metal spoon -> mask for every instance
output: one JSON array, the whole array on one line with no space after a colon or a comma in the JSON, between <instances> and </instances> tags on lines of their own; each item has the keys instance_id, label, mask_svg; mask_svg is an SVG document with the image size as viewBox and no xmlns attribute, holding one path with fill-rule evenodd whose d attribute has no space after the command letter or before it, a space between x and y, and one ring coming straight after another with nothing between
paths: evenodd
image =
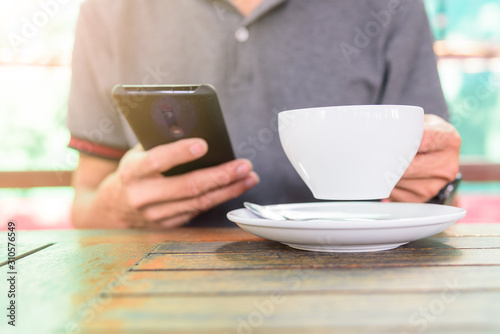
<instances>
[{"instance_id":1,"label":"metal spoon","mask_svg":"<svg viewBox=\"0 0 500 334\"><path fill-rule=\"evenodd\" d=\"M273 220L291 220L300 221L328 219L326 218L317 218L313 217L307 218L295 218L287 216L280 212L276 210L270 209L260 205L248 202L244 202L244 206L253 213L263 218Z\"/></svg>"},{"instance_id":2,"label":"metal spoon","mask_svg":"<svg viewBox=\"0 0 500 334\"><path fill-rule=\"evenodd\" d=\"M276 220L302 221L318 220L322 220L333 221L331 220L340 221L373 221L377 220L376 218L360 217L345 217L340 213L331 215L330 217L306 217L308 218L300 217L292 217L288 214L286 215L278 210L274 209L270 209L260 205L248 202L244 202L244 206L250 211L260 217L265 219ZM385 217L379 217L383 219Z\"/></svg>"}]
</instances>

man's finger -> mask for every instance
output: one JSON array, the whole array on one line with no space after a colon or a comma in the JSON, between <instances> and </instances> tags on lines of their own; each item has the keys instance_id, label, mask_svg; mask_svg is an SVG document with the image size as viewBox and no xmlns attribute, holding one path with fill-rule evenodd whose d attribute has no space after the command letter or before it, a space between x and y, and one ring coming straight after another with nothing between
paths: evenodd
<instances>
[{"instance_id":1,"label":"man's finger","mask_svg":"<svg viewBox=\"0 0 500 334\"><path fill-rule=\"evenodd\" d=\"M422 140L418 150L419 153L424 153L444 150L447 149L459 149L461 144L461 138L454 126L439 117L435 115L425 115L424 120L424 130Z\"/></svg>"},{"instance_id":2,"label":"man's finger","mask_svg":"<svg viewBox=\"0 0 500 334\"><path fill-rule=\"evenodd\" d=\"M133 156L129 157L127 165L122 168L122 177L126 180L130 180L136 178L141 178L149 176L158 175L162 172L167 171L176 166L185 163L195 160L205 155L208 149L208 144L202 139L194 138L180 140L172 143L157 146L145 152L136 152Z\"/></svg>"},{"instance_id":3,"label":"man's finger","mask_svg":"<svg viewBox=\"0 0 500 334\"><path fill-rule=\"evenodd\" d=\"M224 187L236 181L249 175L252 169L252 163L245 159L239 159L217 166L193 171L182 175L145 179L133 186L128 198L131 205L135 208L140 208L150 204L168 201L172 201L196 197L214 189Z\"/></svg>"},{"instance_id":4,"label":"man's finger","mask_svg":"<svg viewBox=\"0 0 500 334\"><path fill-rule=\"evenodd\" d=\"M236 197L242 194L254 186L260 181L256 173L252 172L247 177L237 181L225 187L216 189L203 194L194 198L186 199L170 202L162 203L151 205L142 209L142 213L148 220L155 221L162 221L183 214L191 214L194 216L213 207Z\"/></svg>"},{"instance_id":5,"label":"man's finger","mask_svg":"<svg viewBox=\"0 0 500 334\"><path fill-rule=\"evenodd\" d=\"M179 227L185 224L190 221L190 220L196 216L194 213L184 213L177 216L165 219L160 221L156 223L158 227L163 228L161 229L170 228L174 228Z\"/></svg>"},{"instance_id":6,"label":"man's finger","mask_svg":"<svg viewBox=\"0 0 500 334\"><path fill-rule=\"evenodd\" d=\"M435 178L437 179L402 179L393 190L390 197L392 199L397 199L397 201L414 202L425 202L437 195L440 190L445 186L448 181L444 179Z\"/></svg>"},{"instance_id":7,"label":"man's finger","mask_svg":"<svg viewBox=\"0 0 500 334\"><path fill-rule=\"evenodd\" d=\"M421 153L417 154L405 172L402 178L405 179L417 179L440 178L446 179L449 182L455 178L459 170L458 153L451 151L439 151L441 152Z\"/></svg>"},{"instance_id":8,"label":"man's finger","mask_svg":"<svg viewBox=\"0 0 500 334\"><path fill-rule=\"evenodd\" d=\"M407 189L394 188L390 195L389 200L392 202L398 202L415 203L419 203L423 202L418 194L417 194L412 191L406 190Z\"/></svg>"}]
</instances>

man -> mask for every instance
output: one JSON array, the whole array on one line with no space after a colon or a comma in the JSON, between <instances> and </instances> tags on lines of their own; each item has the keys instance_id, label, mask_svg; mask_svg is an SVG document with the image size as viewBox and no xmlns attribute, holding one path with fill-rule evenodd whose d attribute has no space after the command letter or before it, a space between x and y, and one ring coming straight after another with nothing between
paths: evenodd
<instances>
[{"instance_id":1,"label":"man","mask_svg":"<svg viewBox=\"0 0 500 334\"><path fill-rule=\"evenodd\" d=\"M143 1L89 0L82 5L74 49L72 86L69 104L68 125L72 135L70 146L82 152L73 182L75 189L73 224L78 227L106 228L113 227L173 227L185 224L216 224L226 222L225 213L247 200L266 204L313 201L311 194L287 160L277 138L276 113L281 110L332 105L367 104L410 104L422 106L426 112L424 136L417 155L391 195L391 201L426 202L457 175L460 138L453 126L446 122L447 112L437 73L428 23L422 2L415 0L336 1L268 0L153 0ZM210 83L216 87L235 152L240 159L215 167L172 177L163 177L160 172L202 156L209 149L201 139L188 139L157 147L146 152L136 145L137 141L112 104L110 92L115 84L182 84L186 83Z\"/></svg>"}]
</instances>

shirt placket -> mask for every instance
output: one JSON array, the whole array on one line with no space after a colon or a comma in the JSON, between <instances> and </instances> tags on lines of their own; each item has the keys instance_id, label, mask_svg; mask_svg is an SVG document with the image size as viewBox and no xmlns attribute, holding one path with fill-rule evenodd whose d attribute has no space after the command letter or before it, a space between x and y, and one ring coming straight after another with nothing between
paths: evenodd
<instances>
[{"instance_id":1,"label":"shirt placket","mask_svg":"<svg viewBox=\"0 0 500 334\"><path fill-rule=\"evenodd\" d=\"M236 11L240 19L235 21L231 28L228 38L228 42L226 76L226 81L229 86L228 90L239 90L248 87L253 82L253 64L255 60L252 58L256 53L251 51L255 45L255 36L252 36L252 26L259 23L257 21L277 6L287 1L285 0L265 0L252 14L247 17L243 17ZM230 0L225 0L226 5L232 5Z\"/></svg>"}]
</instances>

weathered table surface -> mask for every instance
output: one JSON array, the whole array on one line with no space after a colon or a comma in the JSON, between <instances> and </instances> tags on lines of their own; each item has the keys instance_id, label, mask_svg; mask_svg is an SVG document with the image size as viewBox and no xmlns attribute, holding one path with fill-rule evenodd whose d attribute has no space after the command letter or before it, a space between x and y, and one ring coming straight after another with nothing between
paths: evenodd
<instances>
[{"instance_id":1,"label":"weathered table surface","mask_svg":"<svg viewBox=\"0 0 500 334\"><path fill-rule=\"evenodd\" d=\"M295 250L281 244L258 238L238 228L215 229L183 228L170 231L108 230L76 231L17 231L17 255L23 257L17 261L17 317L15 329L7 325L7 265L1 265L0 295L2 314L0 333L308 333L343 333L500 333L500 224L457 224L437 236L411 243L394 250L369 253L319 253ZM0 263L6 259L6 232L1 234Z\"/></svg>"}]
</instances>

